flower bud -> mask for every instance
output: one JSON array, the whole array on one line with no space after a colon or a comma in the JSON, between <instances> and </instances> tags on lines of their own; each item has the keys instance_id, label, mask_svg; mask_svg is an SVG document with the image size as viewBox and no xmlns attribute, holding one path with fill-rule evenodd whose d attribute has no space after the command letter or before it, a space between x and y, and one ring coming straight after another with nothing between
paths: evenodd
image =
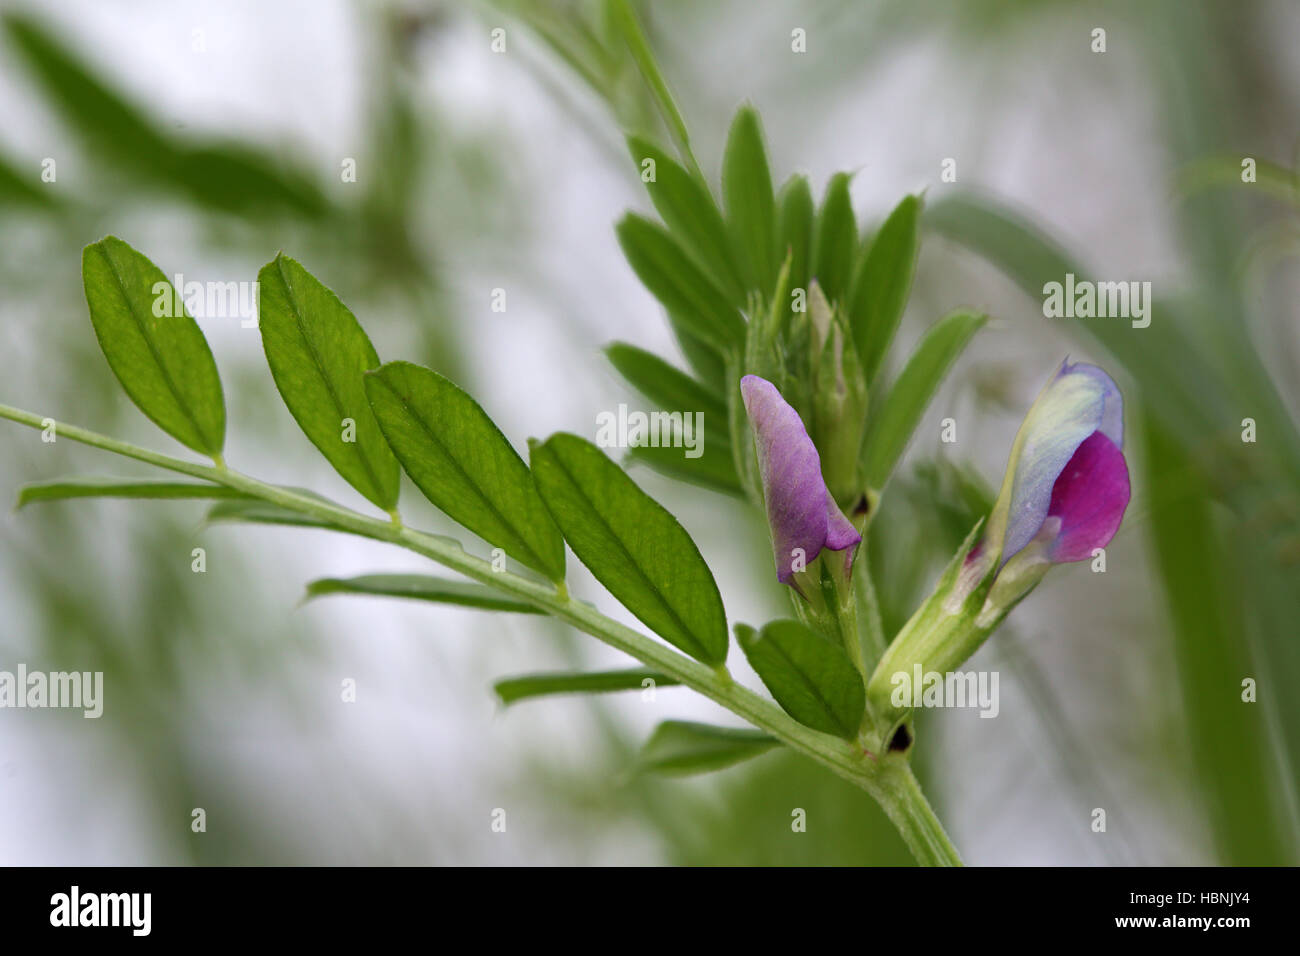
<instances>
[{"instance_id":1,"label":"flower bud","mask_svg":"<svg viewBox=\"0 0 1300 956\"><path fill-rule=\"evenodd\" d=\"M754 435L763 493L773 542L778 580L791 584L795 573L813 564L823 551L845 552L844 569L847 578L861 535L842 513L826 487L818 451L798 414L771 383L752 374L741 379L741 390Z\"/></svg>"}]
</instances>

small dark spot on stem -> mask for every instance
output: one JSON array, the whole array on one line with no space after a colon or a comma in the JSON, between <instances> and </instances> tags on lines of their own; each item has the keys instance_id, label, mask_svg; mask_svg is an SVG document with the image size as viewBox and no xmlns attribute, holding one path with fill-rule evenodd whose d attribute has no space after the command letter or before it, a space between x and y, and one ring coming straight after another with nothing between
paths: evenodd
<instances>
[{"instance_id":1,"label":"small dark spot on stem","mask_svg":"<svg viewBox=\"0 0 1300 956\"><path fill-rule=\"evenodd\" d=\"M912 735L906 724L903 724L898 727L890 741L888 747L888 751L899 753L907 751L910 747L913 741Z\"/></svg>"}]
</instances>

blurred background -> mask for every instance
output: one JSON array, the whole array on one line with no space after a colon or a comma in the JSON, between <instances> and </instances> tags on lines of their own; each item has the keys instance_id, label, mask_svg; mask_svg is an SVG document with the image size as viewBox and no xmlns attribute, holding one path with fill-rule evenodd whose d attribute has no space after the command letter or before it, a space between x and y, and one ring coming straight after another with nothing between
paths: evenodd
<instances>
[{"instance_id":1,"label":"blurred background","mask_svg":"<svg viewBox=\"0 0 1300 956\"><path fill-rule=\"evenodd\" d=\"M858 219L870 229L906 192L925 190L928 211L916 283L896 357L944 312L970 305L993 315L931 407L887 496L870 543L888 630L901 625L978 515L1029 401L1066 354L1108 367L1125 390L1135 497L1101 576L1082 564L1056 570L975 658L1002 676L999 719L942 710L920 716L916 760L930 796L968 862L986 864L1300 863L1300 436L1300 206L1294 180L1300 95L1300 7L1286 1L1125 3L667 0L635 6L714 188L729 118L744 100L761 110L776 180L806 171L818 193L833 171L851 170ZM384 359L405 358L443 370L472 392L516 444L563 429L594 436L596 414L636 400L599 351L614 338L675 356L663 313L623 260L612 226L627 208L651 208L621 139L625 129L665 138L644 80L598 2L54 0L0 3L0 401L172 453L184 453L129 404L98 351L80 287L80 248L111 232L189 281L248 281L280 249L298 259L352 307ZM320 531L209 525L198 502L72 501L0 515L0 669L104 671L104 717L57 710L0 711L0 863L829 864L908 862L902 843L866 796L802 759L779 752L701 779L667 780L633 773L636 748L662 718L734 721L687 690L497 705L491 681L531 670L628 665L603 645L544 620L357 597L300 601L312 578L428 568L410 554ZM231 467L365 506L317 454L278 399L255 332L233 318L201 318L226 384ZM713 567L733 622L789 613L772 573L765 527L740 502L638 469L634 477L682 520ZM23 483L70 474L149 475L132 463L0 422L0 494L12 501ZM1150 329L1114 320L1044 319L1040 288L1068 265L1079 275L1151 282L1157 305ZM406 521L469 540L406 487ZM574 589L615 617L628 618L572 560ZM1241 183L1242 158L1258 160L1258 183ZM938 441L946 417L959 423L955 445ZM1241 443L1243 418L1257 421L1257 442ZM206 549L207 572L191 572L193 548ZM191 832L192 809L206 810L207 832ZM791 832L793 809L806 810L807 832ZM1093 832L1093 808L1107 810L1106 832ZM760 685L734 652L739 679Z\"/></svg>"}]
</instances>

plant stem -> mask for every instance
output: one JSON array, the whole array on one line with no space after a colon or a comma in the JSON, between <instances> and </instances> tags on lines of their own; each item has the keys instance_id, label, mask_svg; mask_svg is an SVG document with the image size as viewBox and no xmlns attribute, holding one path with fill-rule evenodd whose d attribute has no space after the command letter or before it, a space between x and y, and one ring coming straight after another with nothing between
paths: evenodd
<instances>
[{"instance_id":1,"label":"plant stem","mask_svg":"<svg viewBox=\"0 0 1300 956\"><path fill-rule=\"evenodd\" d=\"M920 862L960 862L905 764L883 768L852 743L808 728L722 671L715 670L599 613L592 607L569 597L566 591L507 572L494 571L490 562L467 553L455 541L397 524L389 517L373 518L327 500L263 482L226 467L204 465L162 454L81 428L56 422L53 434L156 466L229 487L289 510L325 521L341 530L404 547L476 581L524 601L683 683L870 793L882 803ZM50 419L1 404L0 417L43 430ZM941 841L947 856L934 849Z\"/></svg>"},{"instance_id":2,"label":"plant stem","mask_svg":"<svg viewBox=\"0 0 1300 956\"><path fill-rule=\"evenodd\" d=\"M923 793L909 764L901 760L891 760L875 778L873 794L901 834L918 863L925 866L962 866L962 860Z\"/></svg>"}]
</instances>

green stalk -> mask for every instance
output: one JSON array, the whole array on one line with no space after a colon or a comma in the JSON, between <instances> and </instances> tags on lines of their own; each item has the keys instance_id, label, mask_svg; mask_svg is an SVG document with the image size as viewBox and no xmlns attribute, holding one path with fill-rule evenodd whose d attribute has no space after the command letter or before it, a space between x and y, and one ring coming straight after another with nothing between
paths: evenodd
<instances>
[{"instance_id":1,"label":"green stalk","mask_svg":"<svg viewBox=\"0 0 1300 956\"><path fill-rule=\"evenodd\" d=\"M179 459L71 425L54 422L55 435L169 470L232 488L284 508L331 523L343 530L406 548L485 585L526 602L625 653L649 667L673 677L872 795L885 809L921 864L960 864L960 859L904 763L879 764L854 744L804 726L749 689L735 682L724 669L714 670L570 598L563 586L557 589L505 571L494 571L490 562L470 555L453 541L407 527L391 516L376 519L328 501L260 481L229 468L223 463L211 466ZM46 417L0 404L0 417L40 430L46 427Z\"/></svg>"},{"instance_id":2,"label":"green stalk","mask_svg":"<svg viewBox=\"0 0 1300 956\"><path fill-rule=\"evenodd\" d=\"M962 866L961 859L923 793L908 763L898 760L882 770L877 779L877 791L873 794L903 837L914 857L922 866Z\"/></svg>"}]
</instances>

